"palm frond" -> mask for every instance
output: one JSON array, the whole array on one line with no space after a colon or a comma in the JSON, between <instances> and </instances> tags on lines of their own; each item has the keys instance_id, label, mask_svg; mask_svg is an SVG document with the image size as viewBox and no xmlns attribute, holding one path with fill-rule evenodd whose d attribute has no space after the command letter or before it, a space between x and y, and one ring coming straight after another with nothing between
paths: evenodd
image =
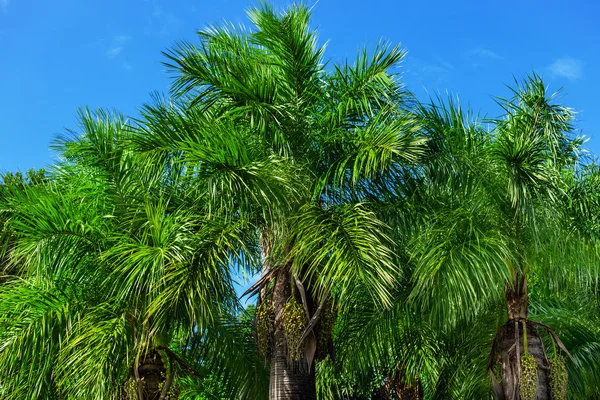
<instances>
[{"instance_id":1,"label":"palm frond","mask_svg":"<svg viewBox=\"0 0 600 400\"><path fill-rule=\"evenodd\" d=\"M3 285L0 294L0 367L2 372L0 383L4 391L3 398L10 399L53 399L59 395L54 368L58 360L58 356L67 335L80 316L81 310L77 303L77 293L69 286L58 287L45 280L31 279L29 280L13 280Z\"/></svg>"},{"instance_id":2,"label":"palm frond","mask_svg":"<svg viewBox=\"0 0 600 400\"><path fill-rule=\"evenodd\" d=\"M399 273L399 269L394 263L390 240L386 233L387 228L365 204L342 206L324 209L315 205L307 204L294 222L294 236L290 256L299 274L304 275L310 281L319 282L324 291L333 285L339 288L342 297L350 295L355 288L362 287L383 305L390 305L390 291Z\"/></svg>"},{"instance_id":3,"label":"palm frond","mask_svg":"<svg viewBox=\"0 0 600 400\"><path fill-rule=\"evenodd\" d=\"M414 284L411 297L432 315L433 320L441 324L452 323L476 311L478 307L491 299L500 297L504 288L504 282L511 277L510 267L513 257L510 240L498 229L500 216L491 208L481 193L469 193L470 199L461 196L463 204L455 204L453 208L442 209L426 218L426 225L415 235L410 244L412 260L415 266L412 277Z\"/></svg>"}]
</instances>

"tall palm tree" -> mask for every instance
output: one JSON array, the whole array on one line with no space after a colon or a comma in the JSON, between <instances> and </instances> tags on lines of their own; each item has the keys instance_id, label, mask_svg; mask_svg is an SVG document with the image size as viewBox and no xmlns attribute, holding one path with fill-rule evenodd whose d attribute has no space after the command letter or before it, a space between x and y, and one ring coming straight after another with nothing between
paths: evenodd
<instances>
[{"instance_id":1,"label":"tall palm tree","mask_svg":"<svg viewBox=\"0 0 600 400\"><path fill-rule=\"evenodd\" d=\"M558 348L568 353L553 330L529 318L529 275L547 274L553 269L568 271L570 264L548 249L557 241L569 236L569 228L562 216L565 194L564 173L578 165L583 140L573 134L573 111L555 103L556 94L548 94L541 78L534 74L516 85L511 98L498 100L506 115L491 122L491 131L476 123L472 128L454 116L461 114L452 110L440 113L433 108L424 113L426 126L441 127L440 135L433 135L433 155L441 154L443 163L431 175L437 179L441 176L442 189L446 188L460 199L459 210L472 203L476 207L463 214L448 214L448 206L444 204L428 223L425 252L416 256L415 279L418 300L429 282L442 296L425 297L424 302L429 302L436 313L452 321L452 313L465 316L478 311L477 299L480 305L504 292L507 322L498 328L488 366L491 371L497 360L501 382L491 373L496 397L504 399L532 398L545 399L551 396L551 368L537 326L547 330ZM440 230L436 229L436 215L442 216ZM448 228L453 235L442 236ZM482 215L483 219L476 221L476 215ZM491 277L494 282L484 282ZM438 145L437 137L443 138Z\"/></svg>"},{"instance_id":2,"label":"tall palm tree","mask_svg":"<svg viewBox=\"0 0 600 400\"><path fill-rule=\"evenodd\" d=\"M549 361L565 362L547 354L544 345L564 354L569 349L574 361L566 364L574 383L570 387L571 393L584 393L581 382L593 382L594 368L586 356L596 348L595 313L583 313L579 324L565 317L596 301L589 288L593 286L598 254L592 240L582 241L582 228L592 233L596 218L593 210L597 200L591 168L579 173L581 139L572 135L570 110L552 103L540 78L534 75L516 88L514 98L501 101L508 115L492 124L492 131L452 102L419 107L420 122L429 139L427 155L417 169L408 169L398 175L401 185L390 184L390 176L384 187L400 190L382 190L380 216L393 230L392 237L398 247L394 251L404 259L404 280L396 292L395 306L385 314L363 306L354 309L348 320L347 334L340 334L342 357L349 374L373 379L372 371L379 371L387 382L396 382L398 374L405 384L423 387L425 398L481 398L490 389L484 377L485 364L500 375L500 382L495 389L498 398L520 398L520 358L533 353L540 370L534 377L533 396L544 398L559 398L565 393L557 378L552 379ZM556 303L560 292L577 294L576 301ZM534 296L531 320L529 316L529 294ZM556 322L562 314L572 328ZM489 361L487 355L490 341L495 343ZM537 326L550 335L537 333ZM527 340L523 333L523 325L527 326ZM348 343L359 343L344 351Z\"/></svg>"},{"instance_id":3,"label":"tall palm tree","mask_svg":"<svg viewBox=\"0 0 600 400\"><path fill-rule=\"evenodd\" d=\"M490 392L485 380L485 369L489 344L494 338L498 301L503 291L503 283L510 278L506 262L510 255L510 241L502 231L503 219L489 191L486 172L490 169L487 149L492 139L470 112L466 112L453 100L417 106L416 112L425 133L429 137L427 152L419 166L401 171L381 188L384 195L378 205L378 214L393 230L392 235L403 271L403 278L395 292L394 306L387 312L379 312L364 301L348 315L349 335L340 334L342 352L340 356L350 374L369 380L369 371L380 371L384 385L394 381L394 391L414 399L453 398L480 398ZM344 344L356 343L347 349Z\"/></svg>"},{"instance_id":4,"label":"tall palm tree","mask_svg":"<svg viewBox=\"0 0 600 400\"><path fill-rule=\"evenodd\" d=\"M342 303L356 291L362 291L382 308L390 304L390 290L398 273L385 225L379 220L366 200L370 182L394 171L396 165L414 163L423 150L424 139L420 137L414 117L403 108L408 98L392 71L402 59L403 51L380 44L372 54L360 52L355 62L325 68L324 48L317 46L316 33L309 28L310 11L302 6L294 6L279 14L267 5L249 11L254 30L226 25L199 31L200 44L182 43L166 54L175 77L172 90L176 100L158 100L146 108L135 139L136 146L151 160L177 160L182 175L196 181L199 193L206 193L212 212L247 218L256 227L257 239L253 244L261 250L261 276L248 293L257 296L257 340L263 356L270 367L270 399L310 399L316 397L314 358L331 352L330 327L322 320L332 309L329 302Z\"/></svg>"},{"instance_id":5,"label":"tall palm tree","mask_svg":"<svg viewBox=\"0 0 600 400\"><path fill-rule=\"evenodd\" d=\"M514 398L523 397L550 398L549 365L544 347L535 325L528 318L529 297L528 292L528 276L534 268L536 252L542 251L547 244L539 240L544 226L561 227L561 223L556 223L555 199L560 197L562 186L561 174L564 169L578 162L578 152L582 143L581 139L573 135L573 111L554 102L556 94L547 94L545 84L537 75L533 75L515 88L513 98L499 101L506 113L505 118L496 121L495 140L491 148L498 170L498 181L506 190L497 198L506 219L511 222L507 227L507 234L514 244L511 266L511 278L506 285L506 302L508 322L500 328L492 351L496 353L500 362L502 385L494 384L498 397Z\"/></svg>"},{"instance_id":6,"label":"tall palm tree","mask_svg":"<svg viewBox=\"0 0 600 400\"><path fill-rule=\"evenodd\" d=\"M264 370L257 356L241 346L238 335L232 336L236 328L226 317L238 312L229 264L235 259L240 268L251 268L238 254L251 258L253 251L247 247L254 232L242 218L234 218L224 221L206 214L205 204L194 196L196 202L179 202L195 192L181 180L175 180L164 165L145 164L126 145L131 128L120 115L102 112L95 115L87 111L81 114L82 132L60 139L57 146L65 161L54 169L49 184L20 188L2 197L2 209L7 216L4 228L12 233L12 243L6 255L11 271L19 271L19 277L9 276L0 293L0 382L3 398L138 399L162 399L175 396L171 386L190 374L203 378L198 366L201 359L210 360L206 349L216 344L232 356L219 361L240 379L255 383L250 387L231 381L225 382L247 397L258 397Z\"/></svg>"},{"instance_id":7,"label":"tall palm tree","mask_svg":"<svg viewBox=\"0 0 600 400\"><path fill-rule=\"evenodd\" d=\"M572 110L554 103L555 94L549 96L541 79L535 74L516 85L511 98L497 100L506 113L502 118L491 121L492 131L474 122L457 107L432 106L421 111L424 127L431 135L429 159L423 172L417 179L427 184L416 198L419 205L429 206L424 222L414 236L412 254L415 265L413 272L414 287L412 297L428 311L436 321L442 321L451 326L465 318L473 318L503 291L508 322L499 327L490 358L490 369L498 359L501 378L500 385L492 373L497 397L511 399L526 395L549 399L549 364L535 323L528 319L528 275L534 271L552 268L539 257L552 242L549 232L563 238L568 227L560 222L563 192L563 172L577 163L582 140L572 134ZM531 366L522 375L522 359ZM530 380L520 381L528 372ZM558 345L562 345L557 335L553 335Z\"/></svg>"}]
</instances>

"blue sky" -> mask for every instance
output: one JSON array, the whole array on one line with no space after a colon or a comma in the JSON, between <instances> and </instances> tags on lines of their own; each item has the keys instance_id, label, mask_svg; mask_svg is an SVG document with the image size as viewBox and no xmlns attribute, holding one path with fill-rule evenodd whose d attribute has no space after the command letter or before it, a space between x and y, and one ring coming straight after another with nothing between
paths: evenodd
<instances>
[{"instance_id":1,"label":"blue sky","mask_svg":"<svg viewBox=\"0 0 600 400\"><path fill-rule=\"evenodd\" d=\"M255 2L234 0L191 1L141 0L116 1L42 0L0 0L0 172L38 168L51 163L55 156L48 148L54 136L69 128L76 128L76 109L81 106L111 108L133 117L152 91L168 91L169 78L160 62L164 60L161 51L170 47L178 40L195 40L195 30L225 20L247 24L245 10ZM600 1L540 1L534 0L508 1L346 1L320 0L313 8L313 26L319 29L321 42L329 41L327 57L333 61L352 59L361 46L373 47L380 38L403 45L408 51L403 68L403 81L422 99L427 99L428 94L452 92L460 97L461 101L489 116L496 116L499 112L491 98L495 95L508 95L506 84L534 70L543 76L551 89L565 88L562 102L578 111L578 128L591 137L588 147L600 156L600 74L594 72L600 60L600 25L596 22L600 13ZM286 1L273 1L279 7L290 3Z\"/></svg>"}]
</instances>

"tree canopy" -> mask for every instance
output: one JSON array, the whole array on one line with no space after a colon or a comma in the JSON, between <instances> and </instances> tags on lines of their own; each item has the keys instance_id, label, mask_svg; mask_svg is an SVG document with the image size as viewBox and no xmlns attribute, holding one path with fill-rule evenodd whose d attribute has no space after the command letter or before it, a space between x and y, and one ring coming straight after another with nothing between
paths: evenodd
<instances>
[{"instance_id":1,"label":"tree canopy","mask_svg":"<svg viewBox=\"0 0 600 400\"><path fill-rule=\"evenodd\" d=\"M366 399L537 399L594 398L600 391L600 241L600 170L575 129L575 116L535 73L514 82L509 98L497 98L502 115L484 119L451 97L419 101L403 86L399 72L405 50L381 41L374 49L360 50L355 59L337 64L328 63L306 6L294 5L281 12L264 3L248 12L251 29L225 23L198 31L198 43L180 42L164 52L165 64L173 78L169 94L154 94L135 119L104 110L80 109L77 129L58 136L53 145L61 160L46 170L4 175L0 191L0 398L5 399ZM251 277L251 287L243 295L238 288L240 277ZM243 308L242 297L254 304Z\"/></svg>"}]
</instances>

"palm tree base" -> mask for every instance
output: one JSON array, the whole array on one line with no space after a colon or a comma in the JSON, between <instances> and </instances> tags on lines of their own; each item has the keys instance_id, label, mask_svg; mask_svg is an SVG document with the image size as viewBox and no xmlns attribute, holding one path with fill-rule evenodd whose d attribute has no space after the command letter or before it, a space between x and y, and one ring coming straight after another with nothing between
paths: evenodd
<instances>
[{"instance_id":1,"label":"palm tree base","mask_svg":"<svg viewBox=\"0 0 600 400\"><path fill-rule=\"evenodd\" d=\"M157 400L160 398L162 387L166 379L166 371L164 363L160 353L155 350L150 350L137 367L141 385L141 399L136 383L135 373L132 368L131 374L134 387L126 390L126 400Z\"/></svg>"},{"instance_id":2,"label":"palm tree base","mask_svg":"<svg viewBox=\"0 0 600 400\"><path fill-rule=\"evenodd\" d=\"M520 398L519 391L519 384L522 372L520 362L524 355L523 326L523 320L512 319L500 327L495 339L491 357L496 360L500 370L500 377L501 381L496 385L496 398L499 400L504 399L508 400ZM537 372L536 399L541 400L551 399L549 387L549 365L543 343L535 327L530 322L526 322L527 341L528 353L532 355L537 364Z\"/></svg>"}]
</instances>

